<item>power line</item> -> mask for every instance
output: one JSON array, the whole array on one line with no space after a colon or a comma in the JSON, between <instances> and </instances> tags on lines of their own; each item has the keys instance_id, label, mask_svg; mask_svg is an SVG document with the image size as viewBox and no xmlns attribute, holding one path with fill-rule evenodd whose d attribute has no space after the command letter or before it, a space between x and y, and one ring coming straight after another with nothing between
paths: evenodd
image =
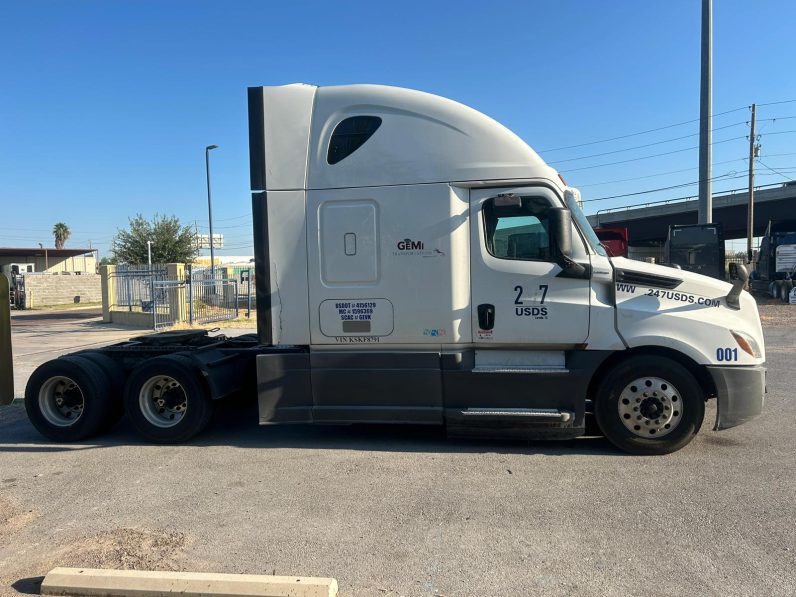
<instances>
[{"instance_id":1,"label":"power line","mask_svg":"<svg viewBox=\"0 0 796 597\"><path fill-rule=\"evenodd\" d=\"M615 209L624 209L648 206L652 204L670 203L678 201L687 201L685 200L697 201L698 197L694 195L688 195L664 200L651 202L649 201L641 203L627 205ZM714 197L723 195L732 194L741 191L747 192L749 187L744 187L742 188L729 189L718 191L713 193ZM611 210L616 208L607 208ZM756 187L757 189L762 187Z\"/></svg>"},{"instance_id":2,"label":"power line","mask_svg":"<svg viewBox=\"0 0 796 597\"><path fill-rule=\"evenodd\" d=\"M663 144L676 141L699 136L699 133L695 133L686 135L622 149L566 159L548 162L550 165L587 159L606 155L610 155ZM782 116L756 120L762 122L772 123L778 120L786 120L796 118L796 116ZM713 132L748 124L748 120L728 125L712 128Z\"/></svg>"},{"instance_id":3,"label":"power line","mask_svg":"<svg viewBox=\"0 0 796 597\"><path fill-rule=\"evenodd\" d=\"M793 178L789 176L787 176L776 170L770 167L758 159L758 163L759 163L764 167L774 173L784 178L789 181Z\"/></svg>"},{"instance_id":4,"label":"power line","mask_svg":"<svg viewBox=\"0 0 796 597\"><path fill-rule=\"evenodd\" d=\"M585 202L593 202L626 197L642 195L667 190L669 190L691 186L699 184L699 180L693 182L685 183L641 191L630 193L582 200ZM710 178L712 181L723 180L729 180L746 177L746 174L737 175L739 174L734 171L721 175Z\"/></svg>"},{"instance_id":5,"label":"power line","mask_svg":"<svg viewBox=\"0 0 796 597\"><path fill-rule=\"evenodd\" d=\"M792 130L782 131L775 131L766 133L765 135L768 136L783 134L793 133L796 132L796 129ZM748 138L748 137L749 136L745 137Z\"/></svg>"},{"instance_id":6,"label":"power line","mask_svg":"<svg viewBox=\"0 0 796 597\"><path fill-rule=\"evenodd\" d=\"M570 169L566 170L567 173L596 168L627 163L651 158L664 156L687 151L698 149L698 146L692 147L656 154L614 162ZM711 145L716 145L741 139L747 139L749 136L741 136L713 142ZM777 131L766 134L768 135L772 135L796 133L796 129L792 130L784 131Z\"/></svg>"},{"instance_id":7,"label":"power line","mask_svg":"<svg viewBox=\"0 0 796 597\"><path fill-rule=\"evenodd\" d=\"M694 146L687 148L645 156L624 160L614 162L582 167L566 170L567 173L621 164L659 157L692 150L698 149L698 146ZM715 145L748 138L745 136L740 136L719 141L715 141L710 145Z\"/></svg>"},{"instance_id":8,"label":"power line","mask_svg":"<svg viewBox=\"0 0 796 597\"><path fill-rule=\"evenodd\" d=\"M699 122L699 118L660 127L614 137L597 140L579 144L548 149L539 151L542 153L582 147L619 140L627 138L646 134L697 122ZM748 109L749 105L718 113L712 115L716 117Z\"/></svg>"},{"instance_id":9,"label":"power line","mask_svg":"<svg viewBox=\"0 0 796 597\"><path fill-rule=\"evenodd\" d=\"M791 103L796 103L796 99L788 99L790 100L785 100L773 102L763 103L757 104L758 107L764 106L777 105Z\"/></svg>"},{"instance_id":10,"label":"power line","mask_svg":"<svg viewBox=\"0 0 796 597\"><path fill-rule=\"evenodd\" d=\"M693 168L688 168L664 172L655 173L643 176L599 182L598 183L578 184L577 187L582 188L633 181L657 177L667 175L698 170L698 167L691 167ZM712 163L715 165L720 165L740 161L746 162L748 158L743 157L739 158Z\"/></svg>"},{"instance_id":11,"label":"power line","mask_svg":"<svg viewBox=\"0 0 796 597\"><path fill-rule=\"evenodd\" d=\"M642 176L623 179L617 179L608 181L604 181L596 183L581 184L575 185L579 188L585 188L593 186L598 186L645 179L650 178L689 171L698 170L698 167L694 167L677 170L664 172L660 172ZM717 162L714 162L714 165L721 165L739 161L748 162L748 157L739 158ZM792 152L788 153L769 154L765 157L777 157L792 156L796 155L796 152Z\"/></svg>"},{"instance_id":12,"label":"power line","mask_svg":"<svg viewBox=\"0 0 796 597\"><path fill-rule=\"evenodd\" d=\"M587 159L606 155L610 155L658 145L689 138L699 136L699 133L695 133L674 138L659 141L622 149L583 156L550 162L549 163L550 165ZM711 130L716 131L746 124L746 121L720 127L714 128Z\"/></svg>"},{"instance_id":13,"label":"power line","mask_svg":"<svg viewBox=\"0 0 796 597\"><path fill-rule=\"evenodd\" d=\"M248 223L235 225L223 226L214 226L214 229L224 230L242 228L251 228L252 224L251 222ZM208 226L202 225L197 225L197 227L207 231Z\"/></svg>"},{"instance_id":14,"label":"power line","mask_svg":"<svg viewBox=\"0 0 796 597\"><path fill-rule=\"evenodd\" d=\"M247 213L242 215L230 217L222 218L216 218L213 220L218 221L225 221L239 219L247 217L251 217L251 213Z\"/></svg>"}]
</instances>

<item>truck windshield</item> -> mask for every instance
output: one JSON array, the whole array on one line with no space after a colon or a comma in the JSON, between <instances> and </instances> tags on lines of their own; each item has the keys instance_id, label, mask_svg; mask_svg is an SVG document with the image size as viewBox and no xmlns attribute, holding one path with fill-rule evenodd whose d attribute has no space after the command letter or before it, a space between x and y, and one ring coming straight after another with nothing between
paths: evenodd
<instances>
[{"instance_id":1,"label":"truck windshield","mask_svg":"<svg viewBox=\"0 0 796 597\"><path fill-rule=\"evenodd\" d=\"M607 257L608 255L579 206L575 198L575 195L571 193L564 194L566 204L572 215L573 219L585 237L588 243L597 254Z\"/></svg>"}]
</instances>

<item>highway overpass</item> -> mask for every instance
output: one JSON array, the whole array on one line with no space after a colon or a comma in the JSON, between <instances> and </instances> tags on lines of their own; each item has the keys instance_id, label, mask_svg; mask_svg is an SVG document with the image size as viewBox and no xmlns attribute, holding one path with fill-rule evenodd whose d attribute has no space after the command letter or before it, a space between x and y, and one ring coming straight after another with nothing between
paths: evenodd
<instances>
[{"instance_id":1,"label":"highway overpass","mask_svg":"<svg viewBox=\"0 0 796 597\"><path fill-rule=\"evenodd\" d=\"M651 203L647 205L601 210L587 218L593 227L627 227L630 245L639 246L657 245L666 240L669 224L696 224L698 200L693 199ZM771 219L796 218L796 181L778 185L766 185L755 189L754 236L761 236L765 231L767 222ZM745 238L747 234L747 215L748 191L742 191L723 195L713 195L713 221L723 225L725 239Z\"/></svg>"}]
</instances>

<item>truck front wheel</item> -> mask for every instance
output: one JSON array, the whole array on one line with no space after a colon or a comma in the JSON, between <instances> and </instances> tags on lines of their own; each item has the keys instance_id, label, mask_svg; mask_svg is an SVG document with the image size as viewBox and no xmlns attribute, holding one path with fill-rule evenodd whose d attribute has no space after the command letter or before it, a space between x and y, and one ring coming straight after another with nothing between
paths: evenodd
<instances>
[{"instance_id":1,"label":"truck front wheel","mask_svg":"<svg viewBox=\"0 0 796 597\"><path fill-rule=\"evenodd\" d=\"M179 355L169 355L146 360L134 370L128 379L125 390L125 410L134 428L144 437L153 442L171 444L185 442L200 432L207 426L212 414L212 403L199 372L189 359Z\"/></svg>"},{"instance_id":2,"label":"truck front wheel","mask_svg":"<svg viewBox=\"0 0 796 597\"><path fill-rule=\"evenodd\" d=\"M697 434L703 422L705 407L704 393L695 378L685 367L668 358L649 355L638 355L622 361L609 372L600 384L595 397L595 415L600 428L607 439L622 450L635 454L650 455L666 454L679 450L690 442Z\"/></svg>"}]
</instances>

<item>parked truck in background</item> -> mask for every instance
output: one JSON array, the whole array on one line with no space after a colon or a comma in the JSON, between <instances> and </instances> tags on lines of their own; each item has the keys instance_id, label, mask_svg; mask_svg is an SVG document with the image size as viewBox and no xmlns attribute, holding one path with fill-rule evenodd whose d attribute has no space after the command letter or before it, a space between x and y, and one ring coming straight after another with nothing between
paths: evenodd
<instances>
[{"instance_id":1,"label":"parked truck in background","mask_svg":"<svg viewBox=\"0 0 796 597\"><path fill-rule=\"evenodd\" d=\"M722 224L715 223L705 224L670 225L664 251L665 251L664 262L668 265L675 265L684 270L694 272L721 280L726 280L725 265L725 248Z\"/></svg>"},{"instance_id":2,"label":"parked truck in background","mask_svg":"<svg viewBox=\"0 0 796 597\"><path fill-rule=\"evenodd\" d=\"M422 92L376 85L325 87L292 85L249 88L250 163L256 264L257 333L234 338L193 330L147 335L104 348L77 352L43 364L31 375L24 398L30 420L41 433L56 441L78 441L108 429L124 412L138 432L153 442L185 442L207 426L215 402L234 393L248 393L258 401L260 423L401 423L443 425L452 436L567 439L584 434L588 407L608 441L633 454L663 454L685 447L702 426L706 400L717 399L716 430L739 425L759 414L763 406L765 352L756 302L742 287L747 279L742 266L733 285L691 272L608 256L578 206L579 195L522 140L499 123L462 104Z\"/></svg>"},{"instance_id":3,"label":"parked truck in background","mask_svg":"<svg viewBox=\"0 0 796 597\"><path fill-rule=\"evenodd\" d=\"M593 229L596 235L610 257L628 257L628 229L625 227L605 227Z\"/></svg>"},{"instance_id":4,"label":"parked truck in background","mask_svg":"<svg viewBox=\"0 0 796 597\"><path fill-rule=\"evenodd\" d=\"M25 308L24 274L35 272L35 263L10 263L2 266L2 273L7 278L9 285L9 304L17 308Z\"/></svg>"},{"instance_id":5,"label":"parked truck in background","mask_svg":"<svg viewBox=\"0 0 796 597\"><path fill-rule=\"evenodd\" d=\"M796 277L796 219L770 220L761 241L758 256L755 266L750 275L750 284L752 291L788 302L790 293L793 288Z\"/></svg>"}]
</instances>

